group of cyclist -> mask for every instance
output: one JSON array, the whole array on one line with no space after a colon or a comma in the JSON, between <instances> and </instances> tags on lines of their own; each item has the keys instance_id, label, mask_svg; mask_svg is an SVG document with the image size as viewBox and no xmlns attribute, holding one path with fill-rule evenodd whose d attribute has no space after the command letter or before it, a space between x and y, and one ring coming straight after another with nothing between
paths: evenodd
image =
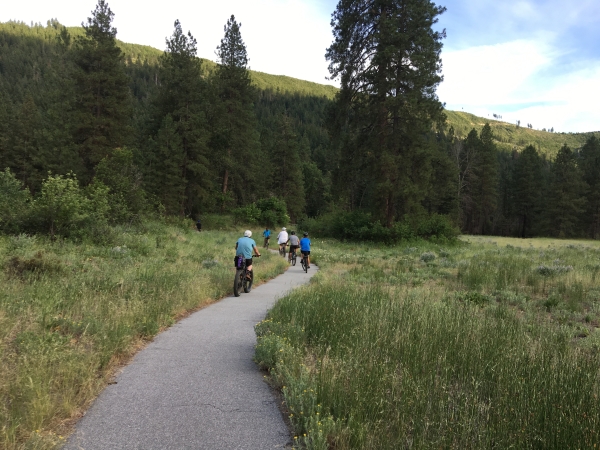
<instances>
[{"instance_id":1,"label":"group of cyclist","mask_svg":"<svg viewBox=\"0 0 600 450\"><path fill-rule=\"evenodd\" d=\"M286 246L290 243L290 250L288 254L288 261L291 261L291 255L295 254L296 250L300 249L302 255L306 257L306 262L307 268L310 268L310 256L311 242L306 231L304 232L302 240L297 237L295 231L291 231L289 236L284 226L277 237L280 251L285 251ZM245 263L248 273L252 272L252 260L253 254L259 257L260 253L257 248L255 241L251 238L252 234L252 230L246 230L243 235L236 243L236 257L241 256L245 259ZM268 248L271 232L267 226L263 234L265 248Z\"/></svg>"},{"instance_id":2,"label":"group of cyclist","mask_svg":"<svg viewBox=\"0 0 600 450\"><path fill-rule=\"evenodd\" d=\"M288 262L291 262L292 256L299 249L302 255L306 257L307 264L307 268L310 268L310 254L311 242L308 236L308 232L304 232L302 240L296 235L295 231L291 231L288 236L287 228L283 227L277 238L280 251L285 254L285 249L289 243L290 247L288 254ZM265 239L264 246L267 248L271 232L267 227L263 233Z\"/></svg>"}]
</instances>

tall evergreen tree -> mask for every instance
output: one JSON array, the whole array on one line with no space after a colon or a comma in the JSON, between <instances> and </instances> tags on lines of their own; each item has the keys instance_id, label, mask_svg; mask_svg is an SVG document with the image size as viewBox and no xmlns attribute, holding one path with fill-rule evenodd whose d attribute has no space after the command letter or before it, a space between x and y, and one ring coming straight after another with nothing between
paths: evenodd
<instances>
[{"instance_id":1,"label":"tall evergreen tree","mask_svg":"<svg viewBox=\"0 0 600 450\"><path fill-rule=\"evenodd\" d=\"M476 179L477 177L477 186L474 193L476 197L477 215L474 231L479 234L491 234L493 227L493 220L497 206L498 182L498 156L490 125L487 122L480 133L480 142L481 142L478 161L474 168Z\"/></svg>"},{"instance_id":2,"label":"tall evergreen tree","mask_svg":"<svg viewBox=\"0 0 600 450\"><path fill-rule=\"evenodd\" d=\"M156 179L149 184L156 186L154 193L160 197L162 188L156 180L162 167L169 166L171 171L175 162L179 164L180 183L171 178L173 191L169 194L170 202L166 206L168 211L182 214L195 214L208 199L211 184L207 151L208 133L206 119L206 85L201 75L201 61L197 57L197 42L190 32L184 34L180 23L177 19L174 25L175 29L171 37L166 40L167 48L160 60L160 82L153 103L155 111L154 123L156 128L154 134L161 150L155 155L158 159L150 176ZM181 196L175 194L180 187L184 190ZM173 126L178 137L177 141L173 138ZM159 133L160 126L169 128ZM169 149L173 151L173 155L168 154ZM177 206L172 202L178 199Z\"/></svg>"},{"instance_id":3,"label":"tall evergreen tree","mask_svg":"<svg viewBox=\"0 0 600 450\"><path fill-rule=\"evenodd\" d=\"M37 170L35 163L39 155L38 134L41 123L41 119L39 111L32 97L28 95L22 105L16 117L15 124L12 135L12 150L9 156L11 162L10 166L17 178L23 182L30 190L40 188L42 179L45 174Z\"/></svg>"},{"instance_id":4,"label":"tall evergreen tree","mask_svg":"<svg viewBox=\"0 0 600 450\"><path fill-rule=\"evenodd\" d=\"M427 139L433 123L443 118L442 106L435 92L437 85L442 81L440 54L445 31L438 32L431 29L445 9L428 0L340 0L332 18L334 41L326 53L332 78L341 78L341 91L336 100L343 120L337 123L337 127L349 129L356 144L348 147L352 153L349 158L360 161L366 155L368 171L360 176L373 180L371 204L375 206L377 215L389 226L402 215L420 209L420 204L430 182L432 141Z\"/></svg>"},{"instance_id":5,"label":"tall evergreen tree","mask_svg":"<svg viewBox=\"0 0 600 450\"><path fill-rule=\"evenodd\" d=\"M225 35L217 48L218 64L212 80L216 101L211 109L211 124L212 132L211 147L213 154L212 160L216 162L219 173L222 199L232 198L232 194L243 203L255 184L255 173L257 169L254 164L260 145L254 108L254 103L257 95L252 85L247 66L248 60L246 48L241 36L240 27L232 14L224 28Z\"/></svg>"},{"instance_id":6,"label":"tall evergreen tree","mask_svg":"<svg viewBox=\"0 0 600 450\"><path fill-rule=\"evenodd\" d=\"M587 199L587 207L583 218L583 222L587 227L587 232L591 238L596 239L600 238L600 141L597 137L593 136L587 140L580 153L581 167L583 179L588 184Z\"/></svg>"},{"instance_id":7,"label":"tall evergreen tree","mask_svg":"<svg viewBox=\"0 0 600 450\"><path fill-rule=\"evenodd\" d=\"M480 160L481 146L481 141L476 130L472 129L464 140L456 143L454 148L459 169L460 174L459 183L459 187L462 229L471 234L475 233L477 218L477 206L478 194L477 190L479 180L477 168Z\"/></svg>"},{"instance_id":8,"label":"tall evergreen tree","mask_svg":"<svg viewBox=\"0 0 600 450\"><path fill-rule=\"evenodd\" d=\"M513 189L514 193L514 200L513 198L514 209L519 221L518 235L524 238L530 236L535 226L540 227L538 222L542 207L541 202L543 190L542 161L534 146L528 145L521 153L518 157L515 162Z\"/></svg>"},{"instance_id":9,"label":"tall evergreen tree","mask_svg":"<svg viewBox=\"0 0 600 450\"><path fill-rule=\"evenodd\" d=\"M290 118L286 115L282 115L280 124L279 133L275 140L275 144L271 151L271 161L275 170L272 177L273 183L273 190L277 197L282 198L286 203L288 212L292 221L296 221L301 218L304 211L306 200L305 201L304 185L301 161L298 152L298 140L292 129Z\"/></svg>"},{"instance_id":10,"label":"tall evergreen tree","mask_svg":"<svg viewBox=\"0 0 600 450\"><path fill-rule=\"evenodd\" d=\"M551 235L559 237L568 237L580 235L580 218L586 207L586 199L585 195L587 186L581 175L581 171L577 163L576 156L569 147L565 144L559 151L552 167L551 182L545 210L548 228L547 232Z\"/></svg>"},{"instance_id":11,"label":"tall evergreen tree","mask_svg":"<svg viewBox=\"0 0 600 450\"><path fill-rule=\"evenodd\" d=\"M121 50L116 45L117 30L112 26L114 15L105 0L98 0L96 8L84 26L85 36L76 39L74 52L77 112L76 117L75 139L80 149L87 173L80 177L89 180L93 174L94 168L103 158L110 155L113 149L125 145L131 133L130 123L131 113L130 93Z\"/></svg>"}]
</instances>

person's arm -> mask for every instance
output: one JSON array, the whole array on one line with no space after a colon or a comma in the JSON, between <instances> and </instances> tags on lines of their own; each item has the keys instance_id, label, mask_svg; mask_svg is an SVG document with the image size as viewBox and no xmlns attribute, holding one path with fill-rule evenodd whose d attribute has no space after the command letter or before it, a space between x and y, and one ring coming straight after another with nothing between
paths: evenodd
<instances>
[{"instance_id":1,"label":"person's arm","mask_svg":"<svg viewBox=\"0 0 600 450\"><path fill-rule=\"evenodd\" d=\"M254 251L256 256L261 256L258 250L256 245L254 245L253 248Z\"/></svg>"},{"instance_id":2,"label":"person's arm","mask_svg":"<svg viewBox=\"0 0 600 450\"><path fill-rule=\"evenodd\" d=\"M237 250L238 246L238 244L236 241L235 249Z\"/></svg>"}]
</instances>

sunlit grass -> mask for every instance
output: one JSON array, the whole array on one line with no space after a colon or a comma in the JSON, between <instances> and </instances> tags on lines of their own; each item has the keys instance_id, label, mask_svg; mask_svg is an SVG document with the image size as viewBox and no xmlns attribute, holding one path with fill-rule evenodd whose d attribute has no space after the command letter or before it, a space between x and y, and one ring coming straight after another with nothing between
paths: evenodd
<instances>
[{"instance_id":1,"label":"sunlit grass","mask_svg":"<svg viewBox=\"0 0 600 450\"><path fill-rule=\"evenodd\" d=\"M311 287L282 299L258 327L257 361L271 371L273 381L281 387L296 431L297 443L314 449L483 448L593 448L600 443L600 331L600 291L597 287L597 277L600 272L600 245L590 241L524 240L464 237L462 242L450 247L421 242L391 247L313 240L314 260L322 269Z\"/></svg>"},{"instance_id":2,"label":"sunlit grass","mask_svg":"<svg viewBox=\"0 0 600 450\"><path fill-rule=\"evenodd\" d=\"M150 222L143 230L117 229L112 245L102 246L64 242L52 243L42 237L0 237L0 364L0 448L51 448L61 443L74 419L84 410L106 384L115 369L156 334L187 314L228 294L232 291L234 245L240 233L214 231L197 233L187 223L177 227ZM282 272L287 265L279 258L268 254L256 262L255 280L261 282Z\"/></svg>"}]
</instances>

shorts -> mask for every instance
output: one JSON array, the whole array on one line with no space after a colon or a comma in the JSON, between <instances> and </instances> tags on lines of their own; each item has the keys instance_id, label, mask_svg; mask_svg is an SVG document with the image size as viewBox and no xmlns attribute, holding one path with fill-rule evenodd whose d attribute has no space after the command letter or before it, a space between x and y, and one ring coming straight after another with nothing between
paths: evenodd
<instances>
[{"instance_id":1,"label":"shorts","mask_svg":"<svg viewBox=\"0 0 600 450\"><path fill-rule=\"evenodd\" d=\"M245 259L245 261L246 267L247 267L251 266L253 262L252 258L248 259ZM236 268L238 268L237 263L237 259L242 255L236 255L234 259L234 264Z\"/></svg>"},{"instance_id":2,"label":"shorts","mask_svg":"<svg viewBox=\"0 0 600 450\"><path fill-rule=\"evenodd\" d=\"M299 248L299 246L297 246L291 245L290 248L290 252L293 252Z\"/></svg>"},{"instance_id":3,"label":"shorts","mask_svg":"<svg viewBox=\"0 0 600 450\"><path fill-rule=\"evenodd\" d=\"M301 255L308 256L310 255L310 251L302 251L301 253L303 254Z\"/></svg>"}]
</instances>

